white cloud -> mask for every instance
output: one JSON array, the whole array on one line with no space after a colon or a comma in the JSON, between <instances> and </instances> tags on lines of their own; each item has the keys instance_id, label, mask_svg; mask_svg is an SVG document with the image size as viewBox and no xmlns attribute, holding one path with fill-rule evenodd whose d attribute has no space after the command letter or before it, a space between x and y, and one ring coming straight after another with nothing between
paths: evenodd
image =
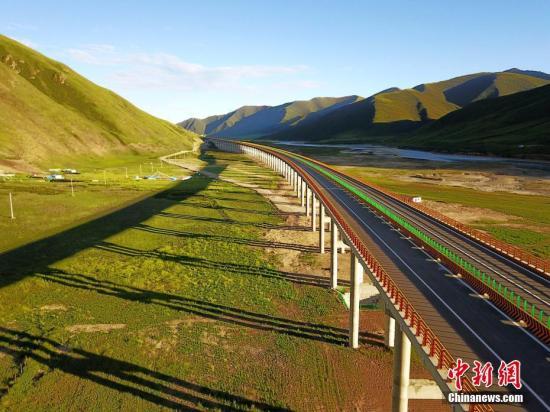
<instances>
[{"instance_id":1,"label":"white cloud","mask_svg":"<svg viewBox=\"0 0 550 412\"><path fill-rule=\"evenodd\" d=\"M88 64L104 66L112 66L117 68L109 76L110 80L117 85L130 89L152 88L157 89L196 90L252 90L258 87L257 81L268 82L271 86L284 85L301 88L310 88L317 87L316 83L308 80L294 80L284 81L289 77L299 76L307 72L308 67L304 65L285 66L281 65L246 65L224 66L210 66L186 61L174 55L165 53L119 53L114 46L106 44L93 44L66 50L67 54L76 61Z\"/></svg>"}]
</instances>

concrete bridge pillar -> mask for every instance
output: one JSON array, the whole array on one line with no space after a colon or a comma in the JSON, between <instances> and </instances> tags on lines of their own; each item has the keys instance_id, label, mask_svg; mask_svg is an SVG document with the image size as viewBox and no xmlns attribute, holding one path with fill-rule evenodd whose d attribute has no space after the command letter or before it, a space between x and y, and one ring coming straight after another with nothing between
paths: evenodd
<instances>
[{"instance_id":1,"label":"concrete bridge pillar","mask_svg":"<svg viewBox=\"0 0 550 412\"><path fill-rule=\"evenodd\" d=\"M305 205L305 191L307 190L307 186L304 180L302 178L301 181L301 207L304 207Z\"/></svg>"},{"instance_id":2,"label":"concrete bridge pillar","mask_svg":"<svg viewBox=\"0 0 550 412\"><path fill-rule=\"evenodd\" d=\"M393 376L392 401L392 412L407 412L408 408L408 394L410 370L411 342L403 331L398 327L396 329L394 355Z\"/></svg>"},{"instance_id":3,"label":"concrete bridge pillar","mask_svg":"<svg viewBox=\"0 0 550 412\"><path fill-rule=\"evenodd\" d=\"M317 221L317 200L315 195L313 192L312 197L312 231L315 232L316 232L317 228L316 229Z\"/></svg>"},{"instance_id":4,"label":"concrete bridge pillar","mask_svg":"<svg viewBox=\"0 0 550 412\"><path fill-rule=\"evenodd\" d=\"M325 253L325 208L324 204L320 201L319 214L319 239L320 253L323 254Z\"/></svg>"},{"instance_id":5,"label":"concrete bridge pillar","mask_svg":"<svg viewBox=\"0 0 550 412\"><path fill-rule=\"evenodd\" d=\"M338 233L338 229L333 219L331 222L331 288L336 290L337 286L338 280L338 254L337 249Z\"/></svg>"},{"instance_id":6,"label":"concrete bridge pillar","mask_svg":"<svg viewBox=\"0 0 550 412\"><path fill-rule=\"evenodd\" d=\"M386 318L385 339L385 346L388 348L392 348L394 347L395 337L395 319L388 313L386 313Z\"/></svg>"},{"instance_id":7,"label":"concrete bridge pillar","mask_svg":"<svg viewBox=\"0 0 550 412\"><path fill-rule=\"evenodd\" d=\"M350 323L349 338L350 346L355 349L359 347L359 332L360 310L360 286L363 276L363 268L358 258L352 250L351 257L351 281L349 323Z\"/></svg>"},{"instance_id":8,"label":"concrete bridge pillar","mask_svg":"<svg viewBox=\"0 0 550 412\"><path fill-rule=\"evenodd\" d=\"M306 216L309 217L311 212L310 207L311 194L311 189L308 187L306 187L306 194L307 192L306 199Z\"/></svg>"}]
</instances>

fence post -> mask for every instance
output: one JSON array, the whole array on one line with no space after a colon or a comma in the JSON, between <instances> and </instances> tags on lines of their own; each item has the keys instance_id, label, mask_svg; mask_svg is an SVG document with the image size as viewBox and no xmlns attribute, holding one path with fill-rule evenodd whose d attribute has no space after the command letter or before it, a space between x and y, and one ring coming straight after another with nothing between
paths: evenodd
<instances>
[{"instance_id":1,"label":"fence post","mask_svg":"<svg viewBox=\"0 0 550 412\"><path fill-rule=\"evenodd\" d=\"M10 211L10 217L11 219L15 219L13 205L12 193L10 191L9 195Z\"/></svg>"}]
</instances>

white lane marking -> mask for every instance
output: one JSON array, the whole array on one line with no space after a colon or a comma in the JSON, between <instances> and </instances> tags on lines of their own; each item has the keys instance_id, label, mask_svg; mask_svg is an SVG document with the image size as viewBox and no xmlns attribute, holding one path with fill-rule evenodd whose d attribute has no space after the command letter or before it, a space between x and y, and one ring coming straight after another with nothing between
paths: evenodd
<instances>
[{"instance_id":1,"label":"white lane marking","mask_svg":"<svg viewBox=\"0 0 550 412\"><path fill-rule=\"evenodd\" d=\"M410 271L456 318L488 349L498 360L503 361L503 359L462 319L423 279L399 256L369 225L353 210L346 205L349 211L355 215L365 226L368 230L380 240ZM550 411L550 406L526 383L524 379L522 379L522 383L531 393L546 409ZM549 352L549 348L544 347ZM534 340L538 343L540 342Z\"/></svg>"}]
</instances>

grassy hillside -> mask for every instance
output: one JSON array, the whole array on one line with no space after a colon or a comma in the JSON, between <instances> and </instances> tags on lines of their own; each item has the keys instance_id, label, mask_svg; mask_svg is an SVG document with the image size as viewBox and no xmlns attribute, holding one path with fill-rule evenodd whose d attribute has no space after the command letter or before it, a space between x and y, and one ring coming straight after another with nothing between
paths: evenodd
<instances>
[{"instance_id":1,"label":"grassy hillside","mask_svg":"<svg viewBox=\"0 0 550 412\"><path fill-rule=\"evenodd\" d=\"M328 97L320 97L305 101L295 101L276 106L246 106L224 115L217 115L202 119L189 119L179 123L180 126L196 133L222 137L255 137L276 132L287 129L300 123L308 123L344 106L362 99L356 95L336 98Z\"/></svg>"},{"instance_id":2,"label":"grassy hillside","mask_svg":"<svg viewBox=\"0 0 550 412\"><path fill-rule=\"evenodd\" d=\"M336 141L385 141L387 137L411 132L426 124L460 108L477 101L503 96L535 88L550 83L540 75L530 75L515 69L517 72L477 73L435 83L421 84L411 89L389 89L364 100L345 106L326 115L314 122L305 123L272 135L269 139L289 140Z\"/></svg>"},{"instance_id":3,"label":"grassy hillside","mask_svg":"<svg viewBox=\"0 0 550 412\"><path fill-rule=\"evenodd\" d=\"M422 128L412 136L397 140L400 145L448 151L491 153L519 156L540 156L550 157L550 84L539 88L495 99L486 100L473 103L462 109L448 114L437 121Z\"/></svg>"},{"instance_id":4,"label":"grassy hillside","mask_svg":"<svg viewBox=\"0 0 550 412\"><path fill-rule=\"evenodd\" d=\"M89 81L61 63L55 61L15 41L0 35L0 168L15 169L30 169L46 166L48 161L77 156L96 157L112 154L146 154L165 153L180 149L190 148L196 135L167 122L154 117L140 110L116 94Z\"/></svg>"}]
</instances>

